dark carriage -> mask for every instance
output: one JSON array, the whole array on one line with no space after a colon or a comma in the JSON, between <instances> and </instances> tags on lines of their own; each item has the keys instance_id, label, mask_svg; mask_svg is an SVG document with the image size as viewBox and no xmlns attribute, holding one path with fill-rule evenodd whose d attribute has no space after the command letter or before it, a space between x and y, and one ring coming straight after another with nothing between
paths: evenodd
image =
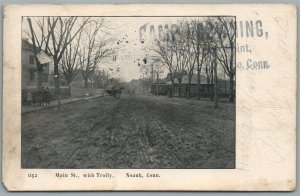
<instances>
[{"instance_id":1,"label":"dark carriage","mask_svg":"<svg viewBox=\"0 0 300 196\"><path fill-rule=\"evenodd\" d=\"M120 98L123 90L124 90L124 87L120 85L108 85L106 88L106 93L110 96L114 97L115 98Z\"/></svg>"}]
</instances>

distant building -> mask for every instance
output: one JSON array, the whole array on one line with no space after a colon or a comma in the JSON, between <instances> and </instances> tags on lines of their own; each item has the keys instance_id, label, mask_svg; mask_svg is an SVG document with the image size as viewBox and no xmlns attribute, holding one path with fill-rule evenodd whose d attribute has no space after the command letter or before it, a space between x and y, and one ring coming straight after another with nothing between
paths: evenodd
<instances>
[{"instance_id":1,"label":"distant building","mask_svg":"<svg viewBox=\"0 0 300 196\"><path fill-rule=\"evenodd\" d=\"M165 95L167 95L168 91L168 89L170 89L172 85L172 81L170 79L168 82L162 83L154 83L152 86L152 92L154 92L154 94ZM207 83L207 79L206 77L202 75L201 78L200 87L200 91L203 97L203 95L204 95L208 96L211 92L212 88L212 84ZM189 82L188 76L186 75L184 75L182 79L181 86L181 95L183 96L187 96L188 92ZM190 96L193 97L197 95L197 76L194 75L191 79L190 90ZM179 94L179 83L177 78L175 78L174 81L174 90L173 94L174 96L178 96ZM156 89L156 93L155 91Z\"/></svg>"},{"instance_id":2,"label":"distant building","mask_svg":"<svg viewBox=\"0 0 300 196\"><path fill-rule=\"evenodd\" d=\"M21 55L22 55L21 59L22 67L22 87L36 87L37 85L37 66L36 61L34 55L34 49L32 44L25 39L22 39L22 50ZM49 86L49 77L50 67L53 63L53 59L42 50L43 51L40 51L37 57L39 61L43 66L43 86Z\"/></svg>"},{"instance_id":3,"label":"distant building","mask_svg":"<svg viewBox=\"0 0 300 196\"><path fill-rule=\"evenodd\" d=\"M166 79L168 79L168 82L153 83L151 87L151 90L152 94L159 95L168 95L168 90L169 92L172 88L172 81L170 81L169 74ZM207 77L203 75L201 75L200 79L200 96L203 97L210 97L213 90L214 85L210 83L208 83ZM222 79L218 78L218 92L219 96L223 97L227 97L229 94L229 81L227 80ZM182 79L181 86L181 96L186 97L184 96L188 96L188 94L189 80L187 75L184 75ZM193 97L197 96L197 91L198 86L197 77L196 75L193 75L191 79L190 88L190 96ZM175 96L179 96L179 90L180 86L177 78L175 78L174 81L173 95Z\"/></svg>"}]
</instances>

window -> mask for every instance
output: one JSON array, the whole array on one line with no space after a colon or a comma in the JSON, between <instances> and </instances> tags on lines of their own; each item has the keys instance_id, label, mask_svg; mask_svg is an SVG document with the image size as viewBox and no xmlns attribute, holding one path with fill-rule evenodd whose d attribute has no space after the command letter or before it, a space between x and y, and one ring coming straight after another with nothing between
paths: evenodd
<instances>
[{"instance_id":1,"label":"window","mask_svg":"<svg viewBox=\"0 0 300 196\"><path fill-rule=\"evenodd\" d=\"M32 55L30 55L29 63L32 64L34 64L34 56Z\"/></svg>"}]
</instances>

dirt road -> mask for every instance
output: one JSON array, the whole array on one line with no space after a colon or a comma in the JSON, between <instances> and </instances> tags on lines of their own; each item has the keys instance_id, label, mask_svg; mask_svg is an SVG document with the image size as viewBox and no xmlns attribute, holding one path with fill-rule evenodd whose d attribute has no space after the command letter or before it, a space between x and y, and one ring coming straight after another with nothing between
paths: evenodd
<instances>
[{"instance_id":1,"label":"dirt road","mask_svg":"<svg viewBox=\"0 0 300 196\"><path fill-rule=\"evenodd\" d=\"M22 168L29 168L235 168L235 106L231 104L221 104L219 109L214 109L211 102L150 96L146 97L125 96L120 99L105 97L63 105L61 109L51 108L22 115Z\"/></svg>"}]
</instances>

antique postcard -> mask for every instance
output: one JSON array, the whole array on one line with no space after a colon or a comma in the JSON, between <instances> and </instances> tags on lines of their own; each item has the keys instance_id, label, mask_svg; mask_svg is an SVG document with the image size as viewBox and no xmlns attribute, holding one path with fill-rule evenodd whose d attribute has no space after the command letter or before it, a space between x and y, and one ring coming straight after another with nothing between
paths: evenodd
<instances>
[{"instance_id":1,"label":"antique postcard","mask_svg":"<svg viewBox=\"0 0 300 196\"><path fill-rule=\"evenodd\" d=\"M207 5L178 4L66 5L12 5L4 6L3 104L3 182L8 191L67 191L71 190L128 191L290 191L296 190L296 67L297 15L295 6L287 4L217 4Z\"/></svg>"}]
</instances>

